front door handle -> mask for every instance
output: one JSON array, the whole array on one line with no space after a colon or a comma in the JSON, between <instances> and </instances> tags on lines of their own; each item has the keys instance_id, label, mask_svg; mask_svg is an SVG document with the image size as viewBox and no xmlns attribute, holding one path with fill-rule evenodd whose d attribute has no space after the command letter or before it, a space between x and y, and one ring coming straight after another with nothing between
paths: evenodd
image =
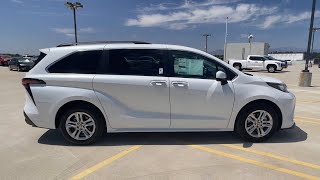
<instances>
[{"instance_id":1,"label":"front door handle","mask_svg":"<svg viewBox=\"0 0 320 180\"><path fill-rule=\"evenodd\" d=\"M153 80L155 81L151 81L150 84L153 86L166 86L167 84L167 82L165 81L158 80L160 81L156 80Z\"/></svg>"},{"instance_id":2,"label":"front door handle","mask_svg":"<svg viewBox=\"0 0 320 180\"><path fill-rule=\"evenodd\" d=\"M188 82L179 81L176 81L172 82L172 85L175 87L181 87L179 88L188 87L189 86Z\"/></svg>"}]
</instances>

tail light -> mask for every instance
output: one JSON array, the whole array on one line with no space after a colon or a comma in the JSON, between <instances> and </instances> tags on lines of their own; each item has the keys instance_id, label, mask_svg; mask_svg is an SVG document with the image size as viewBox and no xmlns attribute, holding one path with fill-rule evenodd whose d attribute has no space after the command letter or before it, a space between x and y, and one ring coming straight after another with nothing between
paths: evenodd
<instances>
[{"instance_id":1,"label":"tail light","mask_svg":"<svg viewBox=\"0 0 320 180\"><path fill-rule=\"evenodd\" d=\"M41 85L45 85L46 83L42 80L30 78L23 78L22 81L22 85L27 88L28 87L31 85L37 85L35 84Z\"/></svg>"},{"instance_id":2,"label":"tail light","mask_svg":"<svg viewBox=\"0 0 320 180\"><path fill-rule=\"evenodd\" d=\"M34 98L32 94L32 92L30 88L30 85L45 85L46 83L42 80L30 78L23 78L22 81L22 85L24 86L31 98L35 105L35 101Z\"/></svg>"}]
</instances>

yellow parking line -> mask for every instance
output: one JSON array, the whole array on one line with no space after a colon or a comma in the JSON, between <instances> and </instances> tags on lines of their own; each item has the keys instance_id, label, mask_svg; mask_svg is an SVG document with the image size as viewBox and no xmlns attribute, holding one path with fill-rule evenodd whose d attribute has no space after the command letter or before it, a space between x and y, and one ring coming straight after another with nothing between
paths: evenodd
<instances>
[{"instance_id":1,"label":"yellow parking line","mask_svg":"<svg viewBox=\"0 0 320 180\"><path fill-rule=\"evenodd\" d=\"M304 119L315 120L320 121L320 118L314 118L308 117L298 116L294 116L297 118Z\"/></svg>"},{"instance_id":2,"label":"yellow parking line","mask_svg":"<svg viewBox=\"0 0 320 180\"><path fill-rule=\"evenodd\" d=\"M204 151L218 155L226 157L240 161L256 165L257 166L258 166L270 169L281 172L289 174L295 176L307 179L316 180L320 180L320 178L318 177L317 177L303 173L302 173L284 168L279 167L271 164L261 162L251 159L246 158L232 154L227 153L209 148L197 145L190 145L191 147Z\"/></svg>"},{"instance_id":3,"label":"yellow parking line","mask_svg":"<svg viewBox=\"0 0 320 180\"><path fill-rule=\"evenodd\" d=\"M72 180L80 179L94 172L107 165L108 165L114 161L123 157L131 152L136 150L140 148L142 146L140 145L136 145L131 147L130 148L119 153L97 164L91 167L76 175L70 178Z\"/></svg>"},{"instance_id":4,"label":"yellow parking line","mask_svg":"<svg viewBox=\"0 0 320 180\"><path fill-rule=\"evenodd\" d=\"M311 121L309 120L305 120L295 119L296 122L303 122L307 123L320 124L320 122Z\"/></svg>"},{"instance_id":5,"label":"yellow parking line","mask_svg":"<svg viewBox=\"0 0 320 180\"><path fill-rule=\"evenodd\" d=\"M223 146L235 149L252 153L260 155L265 156L276 159L292 163L304 166L309 167L316 169L320 169L320 165L317 165L301 161L296 160L283 157L277 155L273 155L273 154L260 151L247 148L244 148L239 146L227 144L223 144L222 146Z\"/></svg>"}]
</instances>

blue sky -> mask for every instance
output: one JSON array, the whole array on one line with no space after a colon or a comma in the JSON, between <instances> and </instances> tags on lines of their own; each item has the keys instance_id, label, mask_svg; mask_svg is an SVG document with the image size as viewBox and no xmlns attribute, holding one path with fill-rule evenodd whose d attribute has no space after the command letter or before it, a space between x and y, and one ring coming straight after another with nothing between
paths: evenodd
<instances>
[{"instance_id":1,"label":"blue sky","mask_svg":"<svg viewBox=\"0 0 320 180\"><path fill-rule=\"evenodd\" d=\"M204 43L203 32L212 34L208 42L209 51L223 49L226 17L230 17L228 42L246 42L248 32L255 35L254 41L267 42L271 45L271 48L288 47L306 48L310 15L312 0L192 0L77 0L83 4L85 8L77 10L77 21L79 34L78 41L111 40L140 40L155 43L164 43L184 45L204 50ZM64 6L65 0L1 0L0 13L1 26L0 31L0 52L38 54L38 49L55 46L61 43L74 42L72 11ZM320 26L320 17L315 20L315 26ZM316 36L315 49L320 46L317 41L320 37ZM317 5L317 11L320 7L320 1Z\"/></svg>"}]
</instances>

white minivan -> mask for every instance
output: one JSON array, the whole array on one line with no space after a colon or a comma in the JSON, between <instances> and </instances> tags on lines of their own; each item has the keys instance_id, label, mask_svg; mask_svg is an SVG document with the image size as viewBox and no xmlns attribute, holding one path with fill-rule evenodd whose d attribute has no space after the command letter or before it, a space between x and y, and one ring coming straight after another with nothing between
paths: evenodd
<instances>
[{"instance_id":1,"label":"white minivan","mask_svg":"<svg viewBox=\"0 0 320 180\"><path fill-rule=\"evenodd\" d=\"M268 77L260 77L242 73L228 64L205 52L195 49L176 45L152 44L141 42L99 42L93 43L63 44L53 48L41 49L41 53L34 68L28 72L22 82L26 90L26 103L24 109L25 118L27 123L33 126L51 129L60 129L65 139L75 144L89 144L94 142L105 132L109 133L132 132L178 132L221 131L236 131L245 141L259 142L270 138L277 130L294 127L295 97L280 80Z\"/></svg>"}]
</instances>

